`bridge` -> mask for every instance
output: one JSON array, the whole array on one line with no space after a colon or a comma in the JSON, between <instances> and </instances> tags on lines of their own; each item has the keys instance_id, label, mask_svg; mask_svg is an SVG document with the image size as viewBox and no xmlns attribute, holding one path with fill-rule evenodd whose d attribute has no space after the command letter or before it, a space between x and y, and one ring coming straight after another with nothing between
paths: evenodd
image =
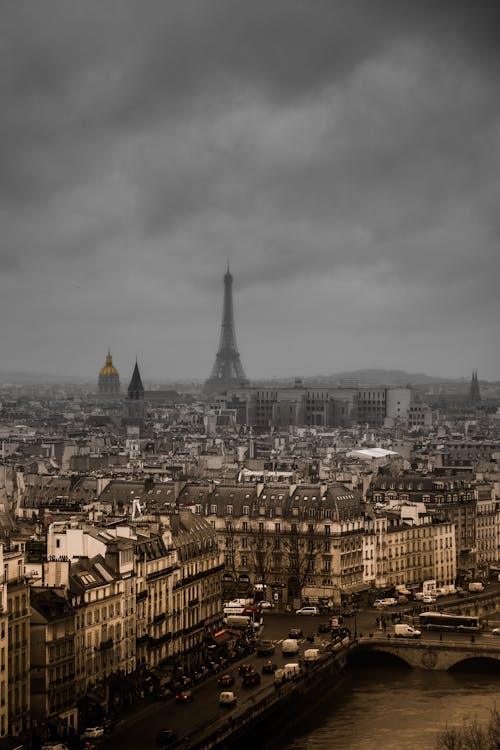
<instances>
[{"instance_id":1,"label":"bridge","mask_svg":"<svg viewBox=\"0 0 500 750\"><path fill-rule=\"evenodd\" d=\"M474 636L463 640L443 641L439 639L413 639L376 636L372 637L360 637L351 644L349 654L349 659L358 660L369 654L374 655L386 655L390 658L398 660L413 668L429 670L448 671L458 666L463 667L480 663L500 672L500 643Z\"/></svg>"}]
</instances>

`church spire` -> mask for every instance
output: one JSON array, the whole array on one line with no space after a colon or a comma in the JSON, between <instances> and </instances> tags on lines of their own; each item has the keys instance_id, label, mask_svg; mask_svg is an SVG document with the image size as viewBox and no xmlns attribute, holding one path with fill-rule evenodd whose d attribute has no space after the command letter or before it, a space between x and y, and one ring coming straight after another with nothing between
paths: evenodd
<instances>
[{"instance_id":1,"label":"church spire","mask_svg":"<svg viewBox=\"0 0 500 750\"><path fill-rule=\"evenodd\" d=\"M128 400L144 400L144 388L140 374L137 359L136 360L135 365L130 383L128 387Z\"/></svg>"}]
</instances>

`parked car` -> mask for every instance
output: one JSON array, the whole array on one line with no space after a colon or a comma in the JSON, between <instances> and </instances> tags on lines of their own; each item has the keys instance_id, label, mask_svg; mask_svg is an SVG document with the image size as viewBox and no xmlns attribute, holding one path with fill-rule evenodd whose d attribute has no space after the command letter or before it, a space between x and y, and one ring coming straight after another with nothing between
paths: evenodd
<instances>
[{"instance_id":1,"label":"parked car","mask_svg":"<svg viewBox=\"0 0 500 750\"><path fill-rule=\"evenodd\" d=\"M193 697L192 691L190 690L182 690L176 694L175 699L177 703L187 703L192 701Z\"/></svg>"},{"instance_id":2,"label":"parked car","mask_svg":"<svg viewBox=\"0 0 500 750\"><path fill-rule=\"evenodd\" d=\"M274 604L272 602L265 600L261 600L263 601L258 602L258 607L261 609L270 609L274 608Z\"/></svg>"},{"instance_id":3,"label":"parked car","mask_svg":"<svg viewBox=\"0 0 500 750\"><path fill-rule=\"evenodd\" d=\"M265 674L272 674L276 671L277 667L277 665L271 661L269 660L265 662L264 663L262 667L262 673Z\"/></svg>"},{"instance_id":4,"label":"parked car","mask_svg":"<svg viewBox=\"0 0 500 750\"><path fill-rule=\"evenodd\" d=\"M491 630L492 634L495 635L500 636L500 627L499 629L498 627Z\"/></svg>"},{"instance_id":5,"label":"parked car","mask_svg":"<svg viewBox=\"0 0 500 750\"><path fill-rule=\"evenodd\" d=\"M161 730L156 736L156 744L166 746L170 745L176 742L178 736L176 730L167 728Z\"/></svg>"},{"instance_id":6,"label":"parked car","mask_svg":"<svg viewBox=\"0 0 500 750\"><path fill-rule=\"evenodd\" d=\"M305 606L295 611L297 612L294 613L298 615L303 615L316 616L320 614L319 609L318 607L314 606Z\"/></svg>"},{"instance_id":7,"label":"parked car","mask_svg":"<svg viewBox=\"0 0 500 750\"><path fill-rule=\"evenodd\" d=\"M103 726L95 726L91 727L87 727L82 734L81 737L85 739L99 738L99 737L103 736L105 731Z\"/></svg>"},{"instance_id":8,"label":"parked car","mask_svg":"<svg viewBox=\"0 0 500 750\"><path fill-rule=\"evenodd\" d=\"M291 628L289 631L288 638L291 639L297 639L303 637L303 633L302 629L298 628Z\"/></svg>"},{"instance_id":9,"label":"parked car","mask_svg":"<svg viewBox=\"0 0 500 750\"><path fill-rule=\"evenodd\" d=\"M275 651L275 646L273 641L268 639L263 639L257 643L256 649L257 655L262 656L273 654Z\"/></svg>"},{"instance_id":10,"label":"parked car","mask_svg":"<svg viewBox=\"0 0 500 750\"><path fill-rule=\"evenodd\" d=\"M231 691L225 691L220 693L219 700L219 705L222 707L232 708L236 705L237 699L235 693Z\"/></svg>"},{"instance_id":11,"label":"parked car","mask_svg":"<svg viewBox=\"0 0 500 750\"><path fill-rule=\"evenodd\" d=\"M422 602L425 604L432 604L436 602L436 597L432 595L424 595Z\"/></svg>"},{"instance_id":12,"label":"parked car","mask_svg":"<svg viewBox=\"0 0 500 750\"><path fill-rule=\"evenodd\" d=\"M233 685L235 681L233 676L229 674L224 674L220 676L219 676L217 680L217 683L219 687L229 687Z\"/></svg>"}]
</instances>

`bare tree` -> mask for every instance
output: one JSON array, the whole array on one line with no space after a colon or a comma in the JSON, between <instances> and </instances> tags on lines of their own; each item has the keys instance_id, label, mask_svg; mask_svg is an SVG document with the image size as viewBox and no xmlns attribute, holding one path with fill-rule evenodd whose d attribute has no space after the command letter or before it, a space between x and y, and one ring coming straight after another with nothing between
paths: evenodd
<instances>
[{"instance_id":1,"label":"bare tree","mask_svg":"<svg viewBox=\"0 0 500 750\"><path fill-rule=\"evenodd\" d=\"M489 722L482 726L475 719L471 721L466 721L461 728L448 728L438 736L437 746L438 750L498 750L500 747L500 714L496 708L491 711Z\"/></svg>"},{"instance_id":2,"label":"bare tree","mask_svg":"<svg viewBox=\"0 0 500 750\"><path fill-rule=\"evenodd\" d=\"M285 544L287 550L289 582L289 593L292 597L302 599L302 591L306 581L309 576L314 575L316 557L318 552L317 545L317 541L313 535L306 535L301 532L297 524L292 524L286 539Z\"/></svg>"},{"instance_id":3,"label":"bare tree","mask_svg":"<svg viewBox=\"0 0 500 750\"><path fill-rule=\"evenodd\" d=\"M253 530L250 536L250 550L252 557L255 579L259 581L263 586L263 591L266 591L266 589L273 564L272 555L272 542L268 535L262 530Z\"/></svg>"}]
</instances>

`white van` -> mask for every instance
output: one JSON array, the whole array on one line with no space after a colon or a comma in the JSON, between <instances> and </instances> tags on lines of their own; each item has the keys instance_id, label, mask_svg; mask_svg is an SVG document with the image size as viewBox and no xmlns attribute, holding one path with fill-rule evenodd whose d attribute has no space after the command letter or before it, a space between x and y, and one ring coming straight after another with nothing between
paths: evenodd
<instances>
[{"instance_id":1,"label":"white van","mask_svg":"<svg viewBox=\"0 0 500 750\"><path fill-rule=\"evenodd\" d=\"M300 673L300 667L299 663L286 663L283 668L287 679L291 679L292 678Z\"/></svg>"},{"instance_id":2,"label":"white van","mask_svg":"<svg viewBox=\"0 0 500 750\"><path fill-rule=\"evenodd\" d=\"M398 623L394 625L394 637L402 637L417 638L421 637L421 631L414 628L410 625L406 623Z\"/></svg>"},{"instance_id":3,"label":"white van","mask_svg":"<svg viewBox=\"0 0 500 750\"><path fill-rule=\"evenodd\" d=\"M469 583L468 588L469 592L483 592L484 590L484 586L482 582L473 582Z\"/></svg>"},{"instance_id":4,"label":"white van","mask_svg":"<svg viewBox=\"0 0 500 750\"><path fill-rule=\"evenodd\" d=\"M295 654L299 653L299 645L297 639L285 639L282 643L282 655L287 653L291 654Z\"/></svg>"},{"instance_id":5,"label":"white van","mask_svg":"<svg viewBox=\"0 0 500 750\"><path fill-rule=\"evenodd\" d=\"M220 693L219 699L219 703L221 707L227 707L231 708L235 706L237 701L236 694L232 691L224 691Z\"/></svg>"},{"instance_id":6,"label":"white van","mask_svg":"<svg viewBox=\"0 0 500 750\"><path fill-rule=\"evenodd\" d=\"M304 652L304 661L309 662L315 661L319 659L320 657L320 650L316 648L311 648L313 649L306 649Z\"/></svg>"}]
</instances>

